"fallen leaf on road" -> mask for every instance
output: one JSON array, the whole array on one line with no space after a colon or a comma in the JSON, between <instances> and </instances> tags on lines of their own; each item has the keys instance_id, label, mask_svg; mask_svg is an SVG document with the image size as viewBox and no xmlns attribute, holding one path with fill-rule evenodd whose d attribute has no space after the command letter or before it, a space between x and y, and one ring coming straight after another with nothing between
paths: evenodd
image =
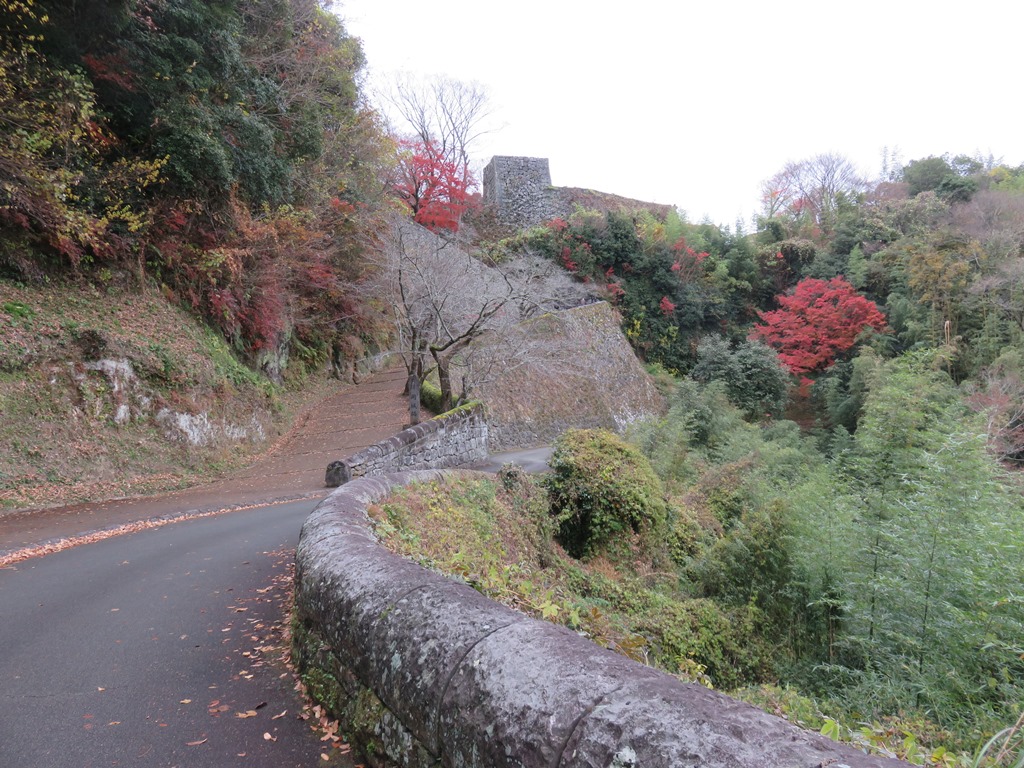
<instances>
[{"instance_id":1,"label":"fallen leaf on road","mask_svg":"<svg viewBox=\"0 0 1024 768\"><path fill-rule=\"evenodd\" d=\"M236 712L235 716L239 718L247 718L254 717L258 714L255 710L249 710L245 712Z\"/></svg>"},{"instance_id":2,"label":"fallen leaf on road","mask_svg":"<svg viewBox=\"0 0 1024 768\"><path fill-rule=\"evenodd\" d=\"M329 755L325 753L321 753L320 758L324 761L329 761L330 759Z\"/></svg>"},{"instance_id":3,"label":"fallen leaf on road","mask_svg":"<svg viewBox=\"0 0 1024 768\"><path fill-rule=\"evenodd\" d=\"M265 732L263 735L264 740L275 742L277 741L277 738L273 736L268 732Z\"/></svg>"},{"instance_id":4,"label":"fallen leaf on road","mask_svg":"<svg viewBox=\"0 0 1024 768\"><path fill-rule=\"evenodd\" d=\"M279 714L271 717L271 720L274 720L279 719L283 717L287 714L287 710L283 711Z\"/></svg>"},{"instance_id":5,"label":"fallen leaf on road","mask_svg":"<svg viewBox=\"0 0 1024 768\"><path fill-rule=\"evenodd\" d=\"M106 690L104 687L97 687L97 691L102 692Z\"/></svg>"},{"instance_id":6,"label":"fallen leaf on road","mask_svg":"<svg viewBox=\"0 0 1024 768\"><path fill-rule=\"evenodd\" d=\"M253 708L257 710L258 710L263 708L267 706L267 702L265 701L258 704Z\"/></svg>"},{"instance_id":7,"label":"fallen leaf on road","mask_svg":"<svg viewBox=\"0 0 1024 768\"><path fill-rule=\"evenodd\" d=\"M205 743L209 740L207 738L203 738L203 739L195 741L189 742L188 741L187 746L197 746Z\"/></svg>"},{"instance_id":8,"label":"fallen leaf on road","mask_svg":"<svg viewBox=\"0 0 1024 768\"><path fill-rule=\"evenodd\" d=\"M189 704L193 701L190 699L183 699L178 703L185 704Z\"/></svg>"},{"instance_id":9,"label":"fallen leaf on road","mask_svg":"<svg viewBox=\"0 0 1024 768\"><path fill-rule=\"evenodd\" d=\"M114 528L85 535L61 539L55 542L20 549L0 556L0 569L30 558L39 557L68 549L83 544L93 543L125 534L158 528L184 521L212 517L228 512L253 509L257 505L235 505L220 509L186 514L169 518L139 522L121 525ZM273 502L271 506L288 503L285 499L277 502ZM129 564L128 560L121 564ZM206 613L204 608L201 612Z\"/></svg>"}]
</instances>

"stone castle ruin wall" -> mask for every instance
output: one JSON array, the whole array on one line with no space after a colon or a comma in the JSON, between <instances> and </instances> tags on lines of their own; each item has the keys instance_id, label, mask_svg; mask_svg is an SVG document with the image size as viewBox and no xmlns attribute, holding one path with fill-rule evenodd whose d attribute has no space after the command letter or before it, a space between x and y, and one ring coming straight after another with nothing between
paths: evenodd
<instances>
[{"instance_id":1,"label":"stone castle ruin wall","mask_svg":"<svg viewBox=\"0 0 1024 768\"><path fill-rule=\"evenodd\" d=\"M541 224L555 217L567 217L579 208L606 211L627 211L646 210L663 220L673 206L647 202L582 188L552 186L549 159L517 156L494 156L485 168L483 175L483 198L485 205L493 210L499 222L514 229L521 229Z\"/></svg>"}]
</instances>

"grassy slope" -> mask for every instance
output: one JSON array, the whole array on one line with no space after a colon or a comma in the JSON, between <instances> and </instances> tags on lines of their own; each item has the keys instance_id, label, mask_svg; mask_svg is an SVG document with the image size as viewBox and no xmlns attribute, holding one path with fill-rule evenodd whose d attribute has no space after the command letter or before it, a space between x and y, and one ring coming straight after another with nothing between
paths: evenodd
<instances>
[{"instance_id":1,"label":"grassy slope","mask_svg":"<svg viewBox=\"0 0 1024 768\"><path fill-rule=\"evenodd\" d=\"M680 587L680 579L662 546L653 548L642 536L621 534L598 556L582 560L572 559L554 540L546 490L529 477L517 472L500 475L497 482L472 473L447 482L416 485L398 490L390 500L369 510L386 547L445 573L461 576L486 595L528 613L569 625L602 645L686 679L713 683L726 688L767 679L764 652L742 628L742 617L727 617L709 601L689 597Z\"/></svg>"},{"instance_id":2,"label":"grassy slope","mask_svg":"<svg viewBox=\"0 0 1024 768\"><path fill-rule=\"evenodd\" d=\"M303 392L283 392L240 363L220 337L169 301L157 290L133 291L71 283L51 283L35 288L0 280L0 509L33 507L167 490L204 480L253 456L278 430ZM155 414L165 408L177 413L207 414L214 425L234 424L245 428L247 437L231 439L222 434L205 446L194 446L156 422ZM130 362L134 379L122 384L87 366L98 359ZM114 422L120 406L122 424Z\"/></svg>"},{"instance_id":3,"label":"grassy slope","mask_svg":"<svg viewBox=\"0 0 1024 768\"><path fill-rule=\"evenodd\" d=\"M602 645L686 680L712 685L807 729L821 729L870 753L912 759L923 765L972 765L969 755L956 756L941 744L951 736L926 722L895 717L872 723L859 723L840 713L823 714L817 702L789 689L766 683L773 678L764 664L771 649L756 646L751 629L757 615L727 615L708 600L688 598L684 583L661 553L648 551L635 536L624 536L599 556L575 561L553 539L553 526L543 485L520 473L502 473L495 481L474 473L456 474L445 482L407 486L368 510L384 546L425 566L463 580L488 597L533 616L564 624Z\"/></svg>"}]
</instances>

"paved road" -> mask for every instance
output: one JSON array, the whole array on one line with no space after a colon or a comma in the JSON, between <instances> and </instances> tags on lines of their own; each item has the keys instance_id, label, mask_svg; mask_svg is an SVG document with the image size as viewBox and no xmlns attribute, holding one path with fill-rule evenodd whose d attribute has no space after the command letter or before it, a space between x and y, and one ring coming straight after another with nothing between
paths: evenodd
<instances>
[{"instance_id":1,"label":"paved road","mask_svg":"<svg viewBox=\"0 0 1024 768\"><path fill-rule=\"evenodd\" d=\"M206 768L249 765L259 768L353 764L334 751L331 763L320 760L323 744L298 715L302 704L279 652L290 582L289 567L302 522L322 496L325 465L397 432L406 417L402 373L381 372L357 387L343 387L299 417L294 428L258 463L210 485L160 497L124 500L0 516L0 556L64 539L56 553L20 560L0 571L0 768L89 768L107 766ZM96 541L104 531L139 529L138 521L177 518L189 513L210 515ZM302 501L271 503L299 496Z\"/></svg>"},{"instance_id":2,"label":"paved road","mask_svg":"<svg viewBox=\"0 0 1024 768\"><path fill-rule=\"evenodd\" d=\"M73 536L156 517L173 517L192 511L201 511L283 498L327 494L323 481L327 464L395 434L407 419L406 402L401 393L405 380L403 372L391 370L376 374L357 387L340 385L327 399L312 406L298 418L293 428L259 461L216 482L187 490L142 500L128 499L51 509L0 514L0 554L49 540Z\"/></svg>"},{"instance_id":3,"label":"paved road","mask_svg":"<svg viewBox=\"0 0 1024 768\"><path fill-rule=\"evenodd\" d=\"M551 446L538 448L503 452L489 455L488 460L473 465L472 468L483 471L496 472L506 463L516 464L529 473L540 473L550 469L549 463L553 450Z\"/></svg>"},{"instance_id":4,"label":"paved road","mask_svg":"<svg viewBox=\"0 0 1024 768\"><path fill-rule=\"evenodd\" d=\"M230 766L273 768L353 765L349 759L332 750L330 763L320 759L324 747L307 722L296 718L303 704L293 689L293 678L280 657L290 579L289 567L302 522L322 496L325 464L398 432L406 415L401 373L384 372L358 387L341 390L300 418L295 428L258 464L212 485L161 497L117 501L2 516L0 520L0 555L66 537L86 542L0 568L0 768L90 768L105 766L208 768ZM498 455L480 468L494 470L513 460L532 471L544 470L550 449ZM98 532L159 518L177 518L189 512L208 515L96 541Z\"/></svg>"},{"instance_id":5,"label":"paved road","mask_svg":"<svg viewBox=\"0 0 1024 768\"><path fill-rule=\"evenodd\" d=\"M280 658L283 612L290 580L288 568L301 523L316 501L305 501L230 513L149 530L24 561L0 572L0 762L4 768L90 768L102 766L177 766L193 768L232 766L288 767L329 765L320 759L322 744L307 722L297 719L300 707L292 679ZM330 765L352 765L335 758Z\"/></svg>"}]
</instances>

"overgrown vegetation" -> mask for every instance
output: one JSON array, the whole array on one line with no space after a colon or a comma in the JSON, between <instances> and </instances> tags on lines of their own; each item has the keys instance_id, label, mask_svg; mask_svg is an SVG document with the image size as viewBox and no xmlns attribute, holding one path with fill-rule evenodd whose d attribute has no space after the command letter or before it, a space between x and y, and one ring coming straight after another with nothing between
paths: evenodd
<instances>
[{"instance_id":1,"label":"overgrown vegetation","mask_svg":"<svg viewBox=\"0 0 1024 768\"><path fill-rule=\"evenodd\" d=\"M931 744L979 750L994 733L983 760L1015 764L1024 691L1023 513L1018 471L1024 447L1024 168L961 155L919 158L866 181L838 154L791 162L764 184L763 210L752 233L650 214L579 210L498 242L480 244L490 264L459 257L475 273L521 264L525 283L545 258L599 291L621 311L623 331L643 360L675 376L665 419L636 427L629 444L603 433L570 433L561 441L546 488L510 472L498 482L414 491L382 508L380 528L403 548L520 607L566 622L609 646L719 687L782 682L756 694L831 732L886 745L908 730L903 755L950 764ZM496 340L496 326L473 321L513 316L478 288L465 309L466 278L428 283L433 303L416 324L413 309L366 287L398 194L419 221L450 234L471 216L468 141L486 107L478 91L447 82L394 96L415 137L403 152L358 91L362 52L335 16L315 0L251 0L76 3L0 0L0 439L5 458L0 501L17 504L78 477L77 456L114 483L165 467L152 413L211 409L229 422L275 406L279 383L331 364L340 372L391 334L408 333L409 372L422 383L429 354L438 373L440 410L458 399L452 372L508 367L529 352L529 333L507 333L500 354L485 355L469 341L477 330ZM581 294L561 286L550 307L575 305ZM503 300L529 318L531 305L509 289ZM430 252L398 254L406 272ZM387 320L387 303L399 307L398 325ZM175 306L204 319L206 331ZM164 485L181 481L169 468Z\"/></svg>"},{"instance_id":2,"label":"overgrown vegetation","mask_svg":"<svg viewBox=\"0 0 1024 768\"><path fill-rule=\"evenodd\" d=\"M125 0L97 5L25 2L5 2L0 62L0 277L31 283L56 273L139 285L162 284L171 297L201 314L252 364L279 382L290 357L323 363L345 335L375 334L374 322L347 285L358 277L363 225L382 201L390 151L372 112L361 103L355 78L363 60L357 41L347 36L338 19L313 0L136 3Z\"/></svg>"},{"instance_id":3,"label":"overgrown vegetation","mask_svg":"<svg viewBox=\"0 0 1024 768\"><path fill-rule=\"evenodd\" d=\"M666 534L666 511L660 484L648 462L636 448L609 432L601 430L570 430L558 440L550 462L553 472L549 485L551 509L557 524L557 538L570 555L577 558L593 556L627 540L634 534L649 546Z\"/></svg>"},{"instance_id":4,"label":"overgrown vegetation","mask_svg":"<svg viewBox=\"0 0 1024 768\"><path fill-rule=\"evenodd\" d=\"M866 377L864 414L856 434L806 435L792 422L749 423L719 382L679 381L665 418L636 427L631 445L603 431L569 431L556 446L551 474L538 483L515 469L504 469L496 481L471 479L406 489L372 512L387 544L425 564L459 576L493 598L582 631L600 643L684 677L724 689L830 735L922 764L967 765L990 737L1021 717L1024 625L1021 494L985 447L982 432L935 354L918 351L888 362L876 358ZM1020 752L1011 749L996 763L1008 766Z\"/></svg>"},{"instance_id":5,"label":"overgrown vegetation","mask_svg":"<svg viewBox=\"0 0 1024 768\"><path fill-rule=\"evenodd\" d=\"M1024 170L977 157L930 158L888 168L879 180L860 179L841 155L825 155L790 164L764 184L764 206L754 233L689 222L675 213L662 220L643 210L627 213L578 210L493 245L495 253L530 251L546 256L601 290L622 312L622 328L643 360L703 381L717 378L727 384L730 398L756 420L766 413L780 416L778 386L762 362L755 377L739 372L740 358L751 360L750 338L759 338L773 348L794 376L786 413L804 426L857 428L863 382L854 360L865 346L887 360L918 349L940 349L947 372L963 390L973 411L984 413L990 448L1004 461L1018 462L1024 454L1024 392L1020 353L1024 341L1022 265L1024 261Z\"/></svg>"},{"instance_id":6,"label":"overgrown vegetation","mask_svg":"<svg viewBox=\"0 0 1024 768\"><path fill-rule=\"evenodd\" d=\"M553 540L558 523L549 513L547 491L513 468L492 482L468 476L451 483L405 488L383 504L370 509L378 531L394 549L430 567L459 576L485 594L540 617L559 621L587 634L597 642L641 661L651 661L684 678L709 683L713 679L730 687L745 679L762 679L768 667L767 649L754 636L755 615L743 610L732 617L710 601L690 598L672 587L675 579L659 570L665 553L653 550L640 533L620 537L617 555L597 555L582 562L569 556Z\"/></svg>"}]
</instances>

